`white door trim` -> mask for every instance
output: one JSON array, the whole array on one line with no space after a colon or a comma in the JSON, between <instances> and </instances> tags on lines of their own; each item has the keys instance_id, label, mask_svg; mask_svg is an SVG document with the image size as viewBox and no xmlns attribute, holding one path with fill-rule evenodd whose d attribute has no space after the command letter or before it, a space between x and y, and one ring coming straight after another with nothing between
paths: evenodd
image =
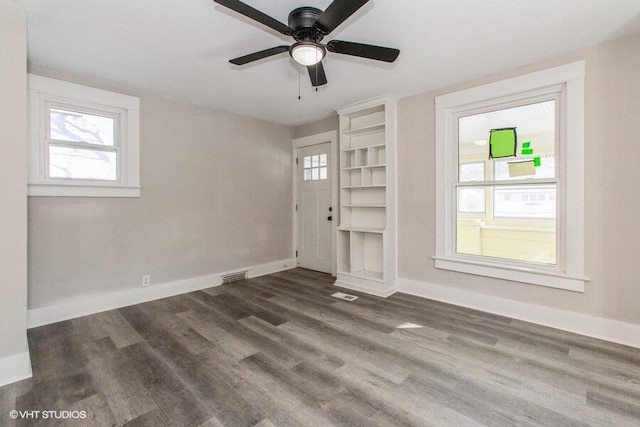
<instances>
[{"instance_id":1,"label":"white door trim","mask_svg":"<svg viewBox=\"0 0 640 427\"><path fill-rule=\"evenodd\" d=\"M332 263L331 270L334 277L336 275L337 267L337 259L336 255L337 249L337 224L339 223L338 194L338 169L339 165L338 138L338 134L337 130L325 132L292 140L292 149L293 169L297 172L297 166L295 162L298 148L306 147L329 142L331 145L331 157L332 161L331 168L331 177L332 181L331 190L331 201L333 209L332 213L333 217L332 226L332 240L331 238ZM297 173L293 173L293 183L292 188L293 194L292 201L293 224L292 245L292 256L297 265L296 251L297 243L297 230L298 224L296 206L298 202L297 197Z\"/></svg>"}]
</instances>

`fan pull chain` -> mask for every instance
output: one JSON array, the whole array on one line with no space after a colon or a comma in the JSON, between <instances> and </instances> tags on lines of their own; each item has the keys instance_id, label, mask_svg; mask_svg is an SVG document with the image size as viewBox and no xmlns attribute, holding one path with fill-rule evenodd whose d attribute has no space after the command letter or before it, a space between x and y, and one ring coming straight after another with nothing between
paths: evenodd
<instances>
[{"instance_id":1,"label":"fan pull chain","mask_svg":"<svg viewBox=\"0 0 640 427\"><path fill-rule=\"evenodd\" d=\"M300 80L301 82L300 72L298 68L298 101L299 100L301 100L301 85ZM299 67L295 67L297 68Z\"/></svg>"}]
</instances>

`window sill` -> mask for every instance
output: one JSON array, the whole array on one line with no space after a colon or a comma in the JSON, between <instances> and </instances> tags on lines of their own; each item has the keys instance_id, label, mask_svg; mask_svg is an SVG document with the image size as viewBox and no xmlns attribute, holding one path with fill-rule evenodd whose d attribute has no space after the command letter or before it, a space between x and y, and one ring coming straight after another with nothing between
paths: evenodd
<instances>
[{"instance_id":1,"label":"window sill","mask_svg":"<svg viewBox=\"0 0 640 427\"><path fill-rule=\"evenodd\" d=\"M140 197L142 187L103 186L73 185L46 184L29 184L27 195L34 197L129 197L131 198Z\"/></svg>"},{"instance_id":2,"label":"window sill","mask_svg":"<svg viewBox=\"0 0 640 427\"><path fill-rule=\"evenodd\" d=\"M579 277L547 270L498 264L450 257L444 257L434 256L435 268L482 276L537 285L583 293L585 290L585 284L589 279L586 277Z\"/></svg>"}]
</instances>

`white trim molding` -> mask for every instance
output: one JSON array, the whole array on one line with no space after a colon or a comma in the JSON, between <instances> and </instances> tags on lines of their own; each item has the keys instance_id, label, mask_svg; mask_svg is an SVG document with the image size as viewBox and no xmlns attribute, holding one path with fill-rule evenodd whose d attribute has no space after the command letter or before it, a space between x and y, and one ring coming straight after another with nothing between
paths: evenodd
<instances>
[{"instance_id":1,"label":"white trim molding","mask_svg":"<svg viewBox=\"0 0 640 427\"><path fill-rule=\"evenodd\" d=\"M28 350L22 353L2 358L0 358L0 387L9 384L29 378L32 376L31 360L29 351Z\"/></svg>"},{"instance_id":2,"label":"white trim molding","mask_svg":"<svg viewBox=\"0 0 640 427\"><path fill-rule=\"evenodd\" d=\"M436 268L579 292L584 292L588 278L585 274L584 255L584 98L585 60L572 63L439 96L435 98L436 118L436 248L433 258ZM557 261L555 265L493 258L486 256L461 254L456 251L456 207L455 187L459 184L456 173L458 161L457 148L458 117L474 112L548 98L554 96L559 107L558 145L556 155L559 169L556 175L558 196L557 209L556 247Z\"/></svg>"},{"instance_id":3,"label":"white trim molding","mask_svg":"<svg viewBox=\"0 0 640 427\"><path fill-rule=\"evenodd\" d=\"M580 313L567 311L535 304L525 303L441 285L401 278L398 282L398 291L420 297L478 310L553 328L633 347L640 348L640 324L628 323Z\"/></svg>"},{"instance_id":4,"label":"white trim molding","mask_svg":"<svg viewBox=\"0 0 640 427\"><path fill-rule=\"evenodd\" d=\"M138 287L58 304L31 309L27 310L27 328L32 328L123 307L155 300L204 289L222 285L222 276L242 271L247 271L247 277L251 278L295 268L295 259L286 259L282 260L226 272L191 278L144 287Z\"/></svg>"}]
</instances>

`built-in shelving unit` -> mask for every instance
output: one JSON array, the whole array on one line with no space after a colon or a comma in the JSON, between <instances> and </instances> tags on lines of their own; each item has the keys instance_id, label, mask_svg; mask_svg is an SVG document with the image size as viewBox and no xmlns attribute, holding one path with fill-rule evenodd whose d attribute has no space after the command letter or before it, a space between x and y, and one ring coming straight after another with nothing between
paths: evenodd
<instances>
[{"instance_id":1,"label":"built-in shelving unit","mask_svg":"<svg viewBox=\"0 0 640 427\"><path fill-rule=\"evenodd\" d=\"M338 245L337 285L381 296L387 296L394 292L397 275L396 164L395 150L396 144L396 101L388 97L382 97L348 106L337 110L340 117L340 222L338 229Z\"/></svg>"}]
</instances>

